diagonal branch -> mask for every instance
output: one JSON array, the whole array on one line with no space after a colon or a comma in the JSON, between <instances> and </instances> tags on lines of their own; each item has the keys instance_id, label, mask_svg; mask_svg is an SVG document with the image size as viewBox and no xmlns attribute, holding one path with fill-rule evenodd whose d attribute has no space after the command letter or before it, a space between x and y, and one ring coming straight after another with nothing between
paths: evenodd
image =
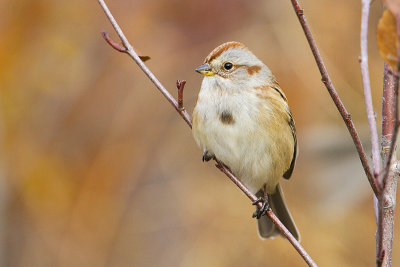
<instances>
[{"instance_id":1,"label":"diagonal branch","mask_svg":"<svg viewBox=\"0 0 400 267\"><path fill-rule=\"evenodd\" d=\"M297 15L304 32L313 54L322 77L322 81L325 85L330 95L343 119L346 125L355 145L361 161L362 165L367 176L369 182L375 195L378 196L380 191L380 187L376 179L375 180L368 162L367 157L359 136L350 115L346 109L333 85L319 51L314 38L304 15L303 9L302 9L297 0L291 0L292 4Z\"/></svg>"},{"instance_id":2,"label":"diagonal branch","mask_svg":"<svg viewBox=\"0 0 400 267\"><path fill-rule=\"evenodd\" d=\"M127 53L136 63L156 86L157 88L177 111L190 127L192 124L190 116L185 109L180 109L178 104L174 97L169 93L161 83L155 76L148 68L140 58L131 45L127 39L119 26L108 8L103 0L98 0L99 4L100 4L113 27L116 31L127 51L120 51ZM110 43L109 41L106 42ZM114 43L116 42L111 42Z\"/></svg>"},{"instance_id":3,"label":"diagonal branch","mask_svg":"<svg viewBox=\"0 0 400 267\"><path fill-rule=\"evenodd\" d=\"M131 45L130 48L132 49L123 48L113 41L106 32L102 32L102 35L108 44L116 50L120 52L128 54L139 66L143 71L156 86L157 88L165 97L181 116L192 129L192 122L190 116L184 108L180 106L180 105L175 99L147 67L144 63L141 56L139 56L133 49ZM177 81L178 90L178 94L183 94L183 88L186 81L178 83Z\"/></svg>"},{"instance_id":4,"label":"diagonal branch","mask_svg":"<svg viewBox=\"0 0 400 267\"><path fill-rule=\"evenodd\" d=\"M317 266L310 256L307 253L302 246L299 245L299 243L287 229L277 217L270 209L266 214L272 221L280 230L281 232L288 240L294 247L306 262L310 266ZM248 189L240 180L236 178L233 174L223 163L216 159L215 161L217 162L216 167L228 176L246 195L252 202L256 201L258 198L248 190ZM258 207L261 208L262 204L257 202Z\"/></svg>"},{"instance_id":5,"label":"diagonal branch","mask_svg":"<svg viewBox=\"0 0 400 267\"><path fill-rule=\"evenodd\" d=\"M361 51L361 55L359 59L361 70L364 91L364 95L367 114L370 133L372 149L372 153L373 173L375 179L379 179L380 169L380 156L378 136L376 124L376 119L373 107L371 92L370 77L369 73L368 60L368 28L370 5L372 0L362 0L361 30L360 43Z\"/></svg>"},{"instance_id":6,"label":"diagonal branch","mask_svg":"<svg viewBox=\"0 0 400 267\"><path fill-rule=\"evenodd\" d=\"M133 49L114 18L103 0L98 0L98 1L123 43L126 50L120 51L128 54L137 64L155 85L160 92L162 93L191 128L192 126L191 118L185 109L180 107L178 103L159 81L151 71L147 67ZM266 213L282 233L287 237L289 241L302 257L309 266L317 266L311 258L300 244L279 220L272 211ZM232 174L229 169L217 160L217 167L223 172L245 193L247 197L254 201L258 198L248 190L237 177ZM107 42L114 48L119 51L120 50L114 47L115 42L108 38ZM181 87L183 91L182 84ZM261 203L259 203L260 207Z\"/></svg>"}]
</instances>

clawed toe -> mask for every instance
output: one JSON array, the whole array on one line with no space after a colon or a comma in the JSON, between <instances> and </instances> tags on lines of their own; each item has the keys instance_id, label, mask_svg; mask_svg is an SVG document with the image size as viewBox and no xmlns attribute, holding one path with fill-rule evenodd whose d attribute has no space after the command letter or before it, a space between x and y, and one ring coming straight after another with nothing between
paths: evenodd
<instances>
[{"instance_id":1,"label":"clawed toe","mask_svg":"<svg viewBox=\"0 0 400 267\"><path fill-rule=\"evenodd\" d=\"M202 161L205 162L203 161L207 162L211 160L211 159L215 159L215 155L210 153L207 149L203 154Z\"/></svg>"},{"instance_id":2,"label":"clawed toe","mask_svg":"<svg viewBox=\"0 0 400 267\"><path fill-rule=\"evenodd\" d=\"M268 197L269 196L264 196L266 197L261 197L251 203L254 205L256 205L259 203L263 203L260 209L257 205L256 207L256 210L251 217L259 219L269 211L271 210L271 208L269 204Z\"/></svg>"}]
</instances>

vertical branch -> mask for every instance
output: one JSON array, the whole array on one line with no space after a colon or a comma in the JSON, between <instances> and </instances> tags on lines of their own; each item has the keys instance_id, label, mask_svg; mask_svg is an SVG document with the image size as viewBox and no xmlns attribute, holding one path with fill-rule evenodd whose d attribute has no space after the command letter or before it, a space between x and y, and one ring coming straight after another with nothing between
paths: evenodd
<instances>
[{"instance_id":1,"label":"vertical branch","mask_svg":"<svg viewBox=\"0 0 400 267\"><path fill-rule=\"evenodd\" d=\"M382 136L381 140L382 156L382 160L386 166L388 161L390 152L389 151L395 124L396 123L395 118L393 107L395 101L394 90L393 90L395 83L395 77L390 71L390 67L386 64L384 65L383 82L382 109ZM376 238L376 250L377 266L382 266L385 255L385 250L383 247L383 235L384 231L383 222L384 213L383 215L382 199L380 196L378 205L379 211L378 222L378 226ZM390 170L385 168L384 171L385 171L384 176L385 178ZM383 193L387 185L384 184Z\"/></svg>"},{"instance_id":2,"label":"vertical branch","mask_svg":"<svg viewBox=\"0 0 400 267\"><path fill-rule=\"evenodd\" d=\"M395 151L397 135L399 127L398 108L399 71L400 67L400 46L397 44L397 67L395 71L385 64L384 71L383 97L382 102L382 157L384 165L384 171L382 179L383 188L382 193L379 199L379 221L377 235L377 266L390 266L391 262L393 241L394 224L396 197L397 185L399 174L399 163L396 159ZM395 14L396 19L397 39L400 40L400 14Z\"/></svg>"},{"instance_id":3,"label":"vertical branch","mask_svg":"<svg viewBox=\"0 0 400 267\"><path fill-rule=\"evenodd\" d=\"M384 66L383 84L382 107L382 137L381 141L382 153L382 159L385 167L383 177L384 180L388 170L389 172L390 163L393 153L394 148L395 140L392 140L395 138L396 128L398 120L397 115L397 105L399 78L396 74L394 74L390 66L386 64Z\"/></svg>"},{"instance_id":4,"label":"vertical branch","mask_svg":"<svg viewBox=\"0 0 400 267\"><path fill-rule=\"evenodd\" d=\"M373 176L377 180L380 173L380 155L378 137L377 131L375 114L373 108L371 93L370 79L368 63L368 30L369 16L371 0L362 0L361 30L360 42L361 50L361 57L359 58L361 70L363 86L364 90L364 95L369 127L372 149Z\"/></svg>"},{"instance_id":5,"label":"vertical branch","mask_svg":"<svg viewBox=\"0 0 400 267\"><path fill-rule=\"evenodd\" d=\"M314 38L312 34L309 26L307 22L302 8L297 0L291 0L293 6L300 23L302 27L316 62L322 77L322 81L325 85L330 95L336 106L346 125L355 145L361 161L362 165L367 176L368 180L375 195L378 196L379 194L380 188L376 180L373 175L368 162L367 157L359 136L350 115L346 109L333 85L319 51Z\"/></svg>"},{"instance_id":6,"label":"vertical branch","mask_svg":"<svg viewBox=\"0 0 400 267\"><path fill-rule=\"evenodd\" d=\"M392 248L393 244L394 222L395 213L396 195L397 184L399 172L399 167L397 162L391 166L388 173L386 181L385 186L382 192L382 195L379 200L379 215L377 235L376 239L377 245L377 266L391 266Z\"/></svg>"},{"instance_id":7,"label":"vertical branch","mask_svg":"<svg viewBox=\"0 0 400 267\"><path fill-rule=\"evenodd\" d=\"M387 79L384 76L384 91L386 86L393 89L386 89L392 91L393 104L394 106L392 111L394 118L391 118L394 120L393 125L392 133L386 132L391 135L391 139L389 147L389 151L388 160L384 163L386 163L384 175L382 179L384 183L386 179L385 179L392 161L392 156L395 150L396 140L399 128L399 123L400 123L398 115L398 93L399 81L400 59L400 45L397 45L397 68L395 73L390 67L385 65L385 74L389 75ZM398 44L400 41L400 14L396 14L395 17L396 21L397 39Z\"/></svg>"}]
</instances>

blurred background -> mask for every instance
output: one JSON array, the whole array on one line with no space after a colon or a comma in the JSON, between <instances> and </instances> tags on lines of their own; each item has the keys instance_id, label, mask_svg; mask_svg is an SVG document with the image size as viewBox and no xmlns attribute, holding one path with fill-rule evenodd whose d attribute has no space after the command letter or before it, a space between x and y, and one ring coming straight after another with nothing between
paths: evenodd
<instances>
[{"instance_id":1,"label":"blurred background","mask_svg":"<svg viewBox=\"0 0 400 267\"><path fill-rule=\"evenodd\" d=\"M0 43L0 244L0 266L305 266L304 262L289 243L282 238L262 242L258 237L251 202L213 164L201 162L202 152L196 146L186 124L129 57L110 48L99 33L106 29L114 40L118 39L97 1L0 0L0 28L2 36ZM289 182L282 182L290 208L302 235L302 244L319 266L373 266L375 261L375 222L372 204L372 193L347 130L321 81L319 73L290 1L205 0L201 1L163 0L109 0L109 7L134 47L143 54L151 56L148 66L172 94L176 95L176 79L186 79L184 105L191 114L203 78L193 71L214 47L224 42L234 40L244 43L269 66L278 79L288 98L297 127L300 152L294 174ZM335 85L354 120L369 152L369 142L359 64L360 1L303 0L304 10ZM375 35L377 22L383 10L381 1L373 1L370 28L370 70L375 109L380 122L383 62L377 52ZM396 225L393 256L394 267L400 264L400 229Z\"/></svg>"}]
</instances>

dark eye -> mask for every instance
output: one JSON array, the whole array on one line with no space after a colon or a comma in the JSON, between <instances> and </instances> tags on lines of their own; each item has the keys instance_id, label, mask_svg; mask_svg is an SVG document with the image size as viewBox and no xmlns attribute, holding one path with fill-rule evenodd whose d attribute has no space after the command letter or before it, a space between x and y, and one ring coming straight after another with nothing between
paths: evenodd
<instances>
[{"instance_id":1,"label":"dark eye","mask_svg":"<svg viewBox=\"0 0 400 267\"><path fill-rule=\"evenodd\" d=\"M228 62L227 61L224 65L224 67L227 71L228 70L232 69L233 65L232 63Z\"/></svg>"}]
</instances>

